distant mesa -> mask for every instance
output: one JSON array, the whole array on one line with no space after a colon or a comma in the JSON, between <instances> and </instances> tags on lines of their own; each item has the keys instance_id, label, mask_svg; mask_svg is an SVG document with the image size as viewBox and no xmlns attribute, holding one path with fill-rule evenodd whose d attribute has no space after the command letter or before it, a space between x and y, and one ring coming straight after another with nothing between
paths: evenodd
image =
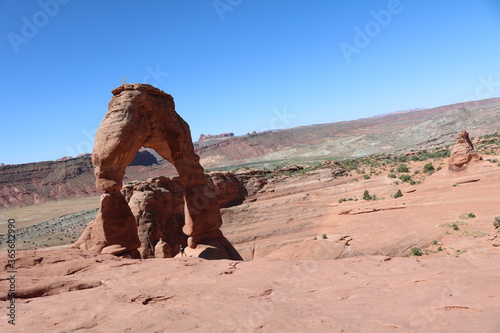
<instances>
[{"instance_id":1,"label":"distant mesa","mask_svg":"<svg viewBox=\"0 0 500 333\"><path fill-rule=\"evenodd\" d=\"M89 158L93 155L90 153L83 153L76 156L77 157L68 156L64 156L60 158L55 160L56 161L64 161L77 158Z\"/></svg>"},{"instance_id":2,"label":"distant mesa","mask_svg":"<svg viewBox=\"0 0 500 333\"><path fill-rule=\"evenodd\" d=\"M56 161L64 161L69 160L75 158L71 156L64 156L55 160Z\"/></svg>"},{"instance_id":3,"label":"distant mesa","mask_svg":"<svg viewBox=\"0 0 500 333\"><path fill-rule=\"evenodd\" d=\"M207 134L208 135L201 134L198 140L199 141L207 140L212 139L229 138L234 137L234 133L230 132L228 133L222 133L217 135L213 135Z\"/></svg>"}]
</instances>

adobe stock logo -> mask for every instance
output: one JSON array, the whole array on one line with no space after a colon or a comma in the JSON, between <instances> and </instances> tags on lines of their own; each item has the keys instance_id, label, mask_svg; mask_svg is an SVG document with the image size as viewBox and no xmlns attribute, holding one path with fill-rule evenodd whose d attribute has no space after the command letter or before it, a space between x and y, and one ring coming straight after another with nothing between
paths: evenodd
<instances>
[{"instance_id":1,"label":"adobe stock logo","mask_svg":"<svg viewBox=\"0 0 500 333\"><path fill-rule=\"evenodd\" d=\"M65 5L71 0L41 0L37 2L41 9L32 15L31 19L25 16L21 17L22 25L20 34L13 32L8 32L7 37L15 53L19 53L19 46L22 44L26 44L38 34L40 28L42 28L47 25L51 18L53 18L59 13L60 5Z\"/></svg>"},{"instance_id":2,"label":"adobe stock logo","mask_svg":"<svg viewBox=\"0 0 500 333\"><path fill-rule=\"evenodd\" d=\"M353 41L353 45L342 41L339 46L347 63L351 63L353 54L358 54L371 43L371 41L381 33L382 29L388 26L392 21L393 16L399 14L404 10L399 0L388 0L387 9L383 9L377 12L373 10L369 12L373 19L366 23L363 29L358 26L353 27L355 34Z\"/></svg>"},{"instance_id":3,"label":"adobe stock logo","mask_svg":"<svg viewBox=\"0 0 500 333\"><path fill-rule=\"evenodd\" d=\"M477 85L474 90L474 94L464 98L464 102L472 101L490 98L495 95L498 88L500 88L500 81L494 81L493 74L489 74L486 78L483 76L479 76L478 79L479 83Z\"/></svg>"},{"instance_id":4,"label":"adobe stock logo","mask_svg":"<svg viewBox=\"0 0 500 333\"><path fill-rule=\"evenodd\" d=\"M224 21L224 16L226 12L231 12L233 11L235 7L239 6L243 1L244 0L214 0L212 4L220 20L220 21Z\"/></svg>"}]
</instances>

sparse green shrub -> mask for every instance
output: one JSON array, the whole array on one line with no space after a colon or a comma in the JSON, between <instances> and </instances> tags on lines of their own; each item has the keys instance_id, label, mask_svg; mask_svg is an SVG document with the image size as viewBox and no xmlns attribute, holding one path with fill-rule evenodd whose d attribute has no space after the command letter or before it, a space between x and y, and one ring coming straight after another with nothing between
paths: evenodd
<instances>
[{"instance_id":1,"label":"sparse green shrub","mask_svg":"<svg viewBox=\"0 0 500 333\"><path fill-rule=\"evenodd\" d=\"M438 171L442 169L442 167L440 166L435 170Z\"/></svg>"},{"instance_id":2,"label":"sparse green shrub","mask_svg":"<svg viewBox=\"0 0 500 333\"><path fill-rule=\"evenodd\" d=\"M500 216L496 216L498 217L495 217L495 219L493 223L493 225L495 228L496 229L500 229Z\"/></svg>"},{"instance_id":3,"label":"sparse green shrub","mask_svg":"<svg viewBox=\"0 0 500 333\"><path fill-rule=\"evenodd\" d=\"M459 229L458 225L455 224L452 226L453 230L459 230Z\"/></svg>"},{"instance_id":4,"label":"sparse green shrub","mask_svg":"<svg viewBox=\"0 0 500 333\"><path fill-rule=\"evenodd\" d=\"M468 225L468 223L464 221L458 220L457 221L451 222L447 222L439 224L439 227L446 227L453 228L455 226L461 226Z\"/></svg>"},{"instance_id":5,"label":"sparse green shrub","mask_svg":"<svg viewBox=\"0 0 500 333\"><path fill-rule=\"evenodd\" d=\"M417 247L414 247L410 250L412 251L412 255L417 256L422 256L423 254L423 253L421 249Z\"/></svg>"},{"instance_id":6,"label":"sparse green shrub","mask_svg":"<svg viewBox=\"0 0 500 333\"><path fill-rule=\"evenodd\" d=\"M416 185L417 183L413 180L412 180L408 183L411 185Z\"/></svg>"},{"instance_id":7,"label":"sparse green shrub","mask_svg":"<svg viewBox=\"0 0 500 333\"><path fill-rule=\"evenodd\" d=\"M437 251L440 252L444 249L440 246L440 247L437 248Z\"/></svg>"},{"instance_id":8,"label":"sparse green shrub","mask_svg":"<svg viewBox=\"0 0 500 333\"><path fill-rule=\"evenodd\" d=\"M401 176L400 174L399 179L404 182L409 182L411 180L411 176L406 174L402 175Z\"/></svg>"},{"instance_id":9,"label":"sparse green shrub","mask_svg":"<svg viewBox=\"0 0 500 333\"><path fill-rule=\"evenodd\" d=\"M458 236L463 237L469 237L478 238L486 236L488 236L490 235L482 231L478 230L470 231L465 230Z\"/></svg>"},{"instance_id":10,"label":"sparse green shrub","mask_svg":"<svg viewBox=\"0 0 500 333\"><path fill-rule=\"evenodd\" d=\"M347 201L347 198L342 198L337 201L340 203Z\"/></svg>"},{"instance_id":11,"label":"sparse green shrub","mask_svg":"<svg viewBox=\"0 0 500 333\"><path fill-rule=\"evenodd\" d=\"M460 214L459 218L461 219L465 219L476 218L476 215L473 213L462 213L464 214Z\"/></svg>"},{"instance_id":12,"label":"sparse green shrub","mask_svg":"<svg viewBox=\"0 0 500 333\"><path fill-rule=\"evenodd\" d=\"M397 178L396 174L392 173L391 173L387 175L389 176L387 177L392 178Z\"/></svg>"},{"instance_id":13,"label":"sparse green shrub","mask_svg":"<svg viewBox=\"0 0 500 333\"><path fill-rule=\"evenodd\" d=\"M368 190L365 190L363 194L363 200L372 200L372 196L370 195Z\"/></svg>"},{"instance_id":14,"label":"sparse green shrub","mask_svg":"<svg viewBox=\"0 0 500 333\"><path fill-rule=\"evenodd\" d=\"M393 196L394 198L398 198L403 196L403 195L400 189L398 189L398 190Z\"/></svg>"},{"instance_id":15,"label":"sparse green shrub","mask_svg":"<svg viewBox=\"0 0 500 333\"><path fill-rule=\"evenodd\" d=\"M409 172L409 170L408 166L404 164L400 164L398 167L397 171L401 173L405 172Z\"/></svg>"},{"instance_id":16,"label":"sparse green shrub","mask_svg":"<svg viewBox=\"0 0 500 333\"><path fill-rule=\"evenodd\" d=\"M322 237L322 239L328 239L328 236L325 234L323 234Z\"/></svg>"},{"instance_id":17,"label":"sparse green shrub","mask_svg":"<svg viewBox=\"0 0 500 333\"><path fill-rule=\"evenodd\" d=\"M439 244L438 243L438 241L437 240L433 240L432 244L435 245Z\"/></svg>"},{"instance_id":18,"label":"sparse green shrub","mask_svg":"<svg viewBox=\"0 0 500 333\"><path fill-rule=\"evenodd\" d=\"M430 172L434 172L435 170L434 165L433 167L432 163L428 163L424 165L423 172L426 173Z\"/></svg>"},{"instance_id":19,"label":"sparse green shrub","mask_svg":"<svg viewBox=\"0 0 500 333\"><path fill-rule=\"evenodd\" d=\"M367 180L371 178L371 176L366 174L363 176L365 180Z\"/></svg>"}]
</instances>

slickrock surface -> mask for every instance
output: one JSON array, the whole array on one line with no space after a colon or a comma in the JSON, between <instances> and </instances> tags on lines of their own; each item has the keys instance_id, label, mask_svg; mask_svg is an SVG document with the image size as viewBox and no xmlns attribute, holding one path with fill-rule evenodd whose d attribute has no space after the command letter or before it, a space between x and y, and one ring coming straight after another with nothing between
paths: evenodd
<instances>
[{"instance_id":1,"label":"slickrock surface","mask_svg":"<svg viewBox=\"0 0 500 333\"><path fill-rule=\"evenodd\" d=\"M484 254L458 258L451 257L426 259L394 258L379 256L319 261L269 261L239 262L227 260L207 261L197 258L132 260L74 250L20 251L18 262L16 312L16 326L8 326L5 310L0 317L1 332L28 332L34 328L40 332L259 332L471 332L497 333L500 329L498 277L500 273L500 254ZM9 281L1 280L0 304L4 310L8 304L5 291ZM6 265L2 256L1 267Z\"/></svg>"}]
</instances>

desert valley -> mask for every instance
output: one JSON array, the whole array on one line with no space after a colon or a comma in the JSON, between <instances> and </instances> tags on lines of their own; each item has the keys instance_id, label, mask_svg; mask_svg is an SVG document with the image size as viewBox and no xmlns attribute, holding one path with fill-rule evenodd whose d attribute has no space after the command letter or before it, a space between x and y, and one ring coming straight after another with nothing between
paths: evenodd
<instances>
[{"instance_id":1,"label":"desert valley","mask_svg":"<svg viewBox=\"0 0 500 333\"><path fill-rule=\"evenodd\" d=\"M204 135L193 145L222 216L221 233L244 260L237 260L224 244L198 241L198 233L185 233L185 198L188 192L173 165L151 148L141 148L125 172L121 191L137 225L139 245L135 247L99 245L94 236L106 209L99 196L116 184L97 189L92 156L67 157L57 161L0 166L0 261L3 272L0 282L1 330L11 332L466 332L500 332L500 290L498 286L500 267L500 102L497 98L344 122L246 134ZM16 326L8 325L10 304L16 304ZM9 240L15 239L15 263L9 262ZM166 242L168 250L159 249L160 240ZM15 229L15 238L9 238L9 228ZM193 219L194 230L201 223ZM15 296L8 290L15 284Z\"/></svg>"}]
</instances>

